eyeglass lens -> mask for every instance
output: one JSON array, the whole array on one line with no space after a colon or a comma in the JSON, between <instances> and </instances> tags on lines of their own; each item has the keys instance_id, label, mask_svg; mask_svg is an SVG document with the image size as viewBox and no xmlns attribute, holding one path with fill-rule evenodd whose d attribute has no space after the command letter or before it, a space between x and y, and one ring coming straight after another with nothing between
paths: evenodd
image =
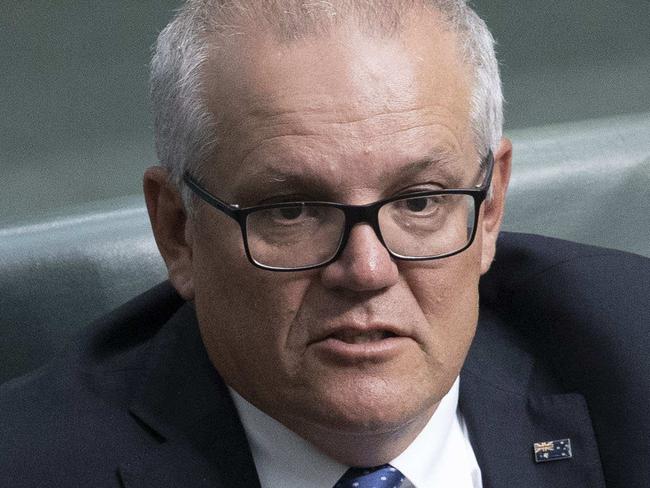
<instances>
[{"instance_id":1,"label":"eyeglass lens","mask_svg":"<svg viewBox=\"0 0 650 488\"><path fill-rule=\"evenodd\" d=\"M253 259L261 265L279 268L294 268L314 266L328 261L338 252L345 228L345 213L338 207L321 205L297 205L284 207L258 210L248 215L246 228L249 251ZM475 202L473 196L462 194L446 194L422 197L404 198L387 203L380 208L378 216L380 231L387 248L398 257L411 258L435 257L452 253L465 247L472 235L475 218Z\"/></svg>"}]
</instances>

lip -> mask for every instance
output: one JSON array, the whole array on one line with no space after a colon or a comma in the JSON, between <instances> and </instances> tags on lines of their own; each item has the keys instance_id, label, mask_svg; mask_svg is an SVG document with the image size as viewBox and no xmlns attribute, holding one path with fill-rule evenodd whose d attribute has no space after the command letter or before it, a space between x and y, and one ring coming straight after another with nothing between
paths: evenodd
<instances>
[{"instance_id":1,"label":"lip","mask_svg":"<svg viewBox=\"0 0 650 488\"><path fill-rule=\"evenodd\" d=\"M398 327L382 324L375 324L367 326L345 326L335 327L326 331L318 338L310 344L318 355L324 359L338 363L347 364L353 364L361 362L378 362L391 360L403 352L404 348L413 343L413 339ZM360 334L372 334L375 333L388 333L389 336L367 342L352 343L341 340L341 336Z\"/></svg>"},{"instance_id":2,"label":"lip","mask_svg":"<svg viewBox=\"0 0 650 488\"><path fill-rule=\"evenodd\" d=\"M346 323L328 327L316 334L314 339L311 343L316 343L338 335L353 334L368 334L380 332L384 332L396 337L410 337L410 333L402 327L388 323L377 322L375 323L364 324L354 323Z\"/></svg>"}]
</instances>

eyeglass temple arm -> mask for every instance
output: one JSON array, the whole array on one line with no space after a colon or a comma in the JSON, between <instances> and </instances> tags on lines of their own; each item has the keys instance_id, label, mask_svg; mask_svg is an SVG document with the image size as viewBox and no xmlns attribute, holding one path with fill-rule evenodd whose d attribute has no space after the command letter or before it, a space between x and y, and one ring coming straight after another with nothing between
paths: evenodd
<instances>
[{"instance_id":1,"label":"eyeglass temple arm","mask_svg":"<svg viewBox=\"0 0 650 488\"><path fill-rule=\"evenodd\" d=\"M484 160L484 162L487 166L487 172L485 177L483 181L480 185L476 185L476 188L480 190L486 190L490 188L493 173L494 163L494 158L492 150L490 150Z\"/></svg>"},{"instance_id":2,"label":"eyeglass temple arm","mask_svg":"<svg viewBox=\"0 0 650 488\"><path fill-rule=\"evenodd\" d=\"M183 180L194 193L208 204L222 211L234 219L238 220L239 207L236 205L232 205L225 203L202 188L199 184L189 173L184 173Z\"/></svg>"}]
</instances>

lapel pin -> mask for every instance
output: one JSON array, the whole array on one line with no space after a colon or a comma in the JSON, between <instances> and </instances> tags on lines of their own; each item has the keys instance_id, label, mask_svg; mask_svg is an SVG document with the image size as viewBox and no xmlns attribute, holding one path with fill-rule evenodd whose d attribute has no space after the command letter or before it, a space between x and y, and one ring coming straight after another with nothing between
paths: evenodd
<instances>
[{"instance_id":1,"label":"lapel pin","mask_svg":"<svg viewBox=\"0 0 650 488\"><path fill-rule=\"evenodd\" d=\"M564 439L560 440L534 443L534 451L536 463L540 463L568 459L572 458L571 439Z\"/></svg>"}]
</instances>

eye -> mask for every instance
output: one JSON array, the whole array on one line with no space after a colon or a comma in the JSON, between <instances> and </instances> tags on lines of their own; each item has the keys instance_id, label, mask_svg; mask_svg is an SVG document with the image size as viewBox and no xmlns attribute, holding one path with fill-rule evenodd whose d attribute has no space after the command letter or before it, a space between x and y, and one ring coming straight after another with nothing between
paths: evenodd
<instances>
[{"instance_id":1,"label":"eye","mask_svg":"<svg viewBox=\"0 0 650 488\"><path fill-rule=\"evenodd\" d=\"M281 218L287 220L294 220L300 217L303 213L305 207L299 206L295 206L293 207L285 207L277 209L278 215Z\"/></svg>"},{"instance_id":2,"label":"eye","mask_svg":"<svg viewBox=\"0 0 650 488\"><path fill-rule=\"evenodd\" d=\"M414 198L406 200L405 203L407 209L413 212L421 212L425 210L427 206L431 204L431 199L426 197L419 198Z\"/></svg>"},{"instance_id":3,"label":"eye","mask_svg":"<svg viewBox=\"0 0 650 488\"><path fill-rule=\"evenodd\" d=\"M257 217L264 217L277 225L291 226L300 225L311 225L319 222L328 215L328 212L318 206L298 204L275 208L257 213Z\"/></svg>"},{"instance_id":4,"label":"eye","mask_svg":"<svg viewBox=\"0 0 650 488\"><path fill-rule=\"evenodd\" d=\"M395 203L396 208L406 216L428 216L433 214L440 210L440 208L444 201L440 196L424 196L422 197L405 198L404 200L400 200Z\"/></svg>"}]
</instances>

